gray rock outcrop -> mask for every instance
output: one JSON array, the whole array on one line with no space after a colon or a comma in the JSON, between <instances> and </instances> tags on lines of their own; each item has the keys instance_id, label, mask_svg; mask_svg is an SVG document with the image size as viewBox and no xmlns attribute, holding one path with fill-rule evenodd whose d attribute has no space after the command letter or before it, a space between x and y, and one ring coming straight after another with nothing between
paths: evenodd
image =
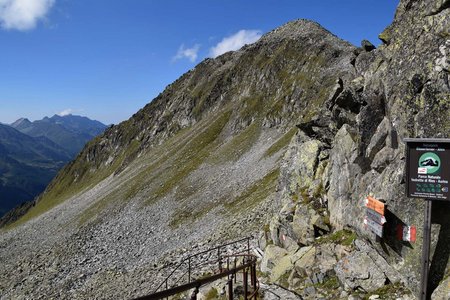
<instances>
[{"instance_id":1,"label":"gray rock outcrop","mask_svg":"<svg viewBox=\"0 0 450 300\"><path fill-rule=\"evenodd\" d=\"M320 215L332 232L347 229L354 231L360 238L349 255L338 261L334 268L337 277L347 293L359 290L369 293L385 287L398 284L407 288L417 295L420 279L421 233L420 229L423 223L423 201L405 198L404 175L405 146L403 139L407 137L423 137L446 138L450 137L450 94L448 60L450 13L449 1L400 1L394 22L379 37L384 43L376 49L364 41L353 63L356 72L350 78L338 80L321 111L308 122L299 124L299 132L292 140L281 169L279 198L281 208L278 217L274 218L270 226L272 241L283 248L282 237L287 236L295 240L300 246L313 245L315 240L328 232L317 230L313 232L309 229L314 226L311 216ZM450 271L449 256L450 249L443 236L448 229L448 222L439 210L449 211L450 207L447 203L441 203L433 212L433 248L439 249L434 255L430 271L431 277L429 285L432 290L439 285L432 299L440 299L446 289L444 280ZM383 239L376 238L364 225L365 210L363 200L368 194L385 201L388 209ZM405 224L419 228L416 243L401 242L396 237L396 226ZM317 145L312 152L310 145Z\"/></svg>"}]
</instances>

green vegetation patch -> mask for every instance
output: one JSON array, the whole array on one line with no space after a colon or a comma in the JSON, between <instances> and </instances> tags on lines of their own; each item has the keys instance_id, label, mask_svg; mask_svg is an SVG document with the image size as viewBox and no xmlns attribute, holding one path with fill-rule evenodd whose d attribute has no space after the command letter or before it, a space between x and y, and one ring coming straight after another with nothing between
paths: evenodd
<instances>
[{"instance_id":1,"label":"green vegetation patch","mask_svg":"<svg viewBox=\"0 0 450 300\"><path fill-rule=\"evenodd\" d=\"M292 128L287 132L266 150L264 157L269 157L273 155L288 145L290 141L297 131L297 128Z\"/></svg>"},{"instance_id":2,"label":"green vegetation patch","mask_svg":"<svg viewBox=\"0 0 450 300\"><path fill-rule=\"evenodd\" d=\"M210 300L217 299L219 297L219 293L216 288L213 287L205 294L204 299L206 300Z\"/></svg>"},{"instance_id":3,"label":"green vegetation patch","mask_svg":"<svg viewBox=\"0 0 450 300\"><path fill-rule=\"evenodd\" d=\"M356 233L352 231L345 229L344 230L340 230L335 232L331 234L322 236L315 241L317 245L321 244L330 243L339 244L345 246L351 246L357 237Z\"/></svg>"},{"instance_id":4,"label":"green vegetation patch","mask_svg":"<svg viewBox=\"0 0 450 300\"><path fill-rule=\"evenodd\" d=\"M192 98L194 99L196 104L192 111L192 112L195 117L199 117L202 113L202 112L208 108L208 102L212 101L211 97L211 93L217 83L217 77L214 77L213 80L205 80L204 79L203 84L197 85L191 93Z\"/></svg>"},{"instance_id":5,"label":"green vegetation patch","mask_svg":"<svg viewBox=\"0 0 450 300\"><path fill-rule=\"evenodd\" d=\"M331 277L327 277L323 282L316 285L316 287L320 288L320 289L333 292L334 291L338 288L339 288L340 284L338 279L337 276L329 276Z\"/></svg>"},{"instance_id":6,"label":"green vegetation patch","mask_svg":"<svg viewBox=\"0 0 450 300\"><path fill-rule=\"evenodd\" d=\"M271 105L267 113L266 112L266 117L267 119L271 119L282 118L283 116L283 110L285 107L285 105L283 99L278 99Z\"/></svg>"},{"instance_id":7,"label":"green vegetation patch","mask_svg":"<svg viewBox=\"0 0 450 300\"><path fill-rule=\"evenodd\" d=\"M172 164L173 168L170 170L173 172L168 172L168 178L166 178L159 188L153 193L152 198L147 201L149 205L155 200L165 196L192 172L198 168L209 156L212 151L218 144L217 140L224 127L228 122L231 115L231 111L227 111L213 122L205 129L197 135L192 138L187 144L176 152L176 156Z\"/></svg>"},{"instance_id":8,"label":"green vegetation patch","mask_svg":"<svg viewBox=\"0 0 450 300\"><path fill-rule=\"evenodd\" d=\"M242 101L242 106L240 110L240 117L245 120L248 120L256 117L260 115L264 111L265 107L264 97L261 95L252 95L252 96L244 98Z\"/></svg>"},{"instance_id":9,"label":"green vegetation patch","mask_svg":"<svg viewBox=\"0 0 450 300\"><path fill-rule=\"evenodd\" d=\"M209 161L216 164L221 163L232 161L237 161L243 155L252 148L257 141L261 133L261 122L257 121L254 122L219 148L219 149Z\"/></svg>"},{"instance_id":10,"label":"green vegetation patch","mask_svg":"<svg viewBox=\"0 0 450 300\"><path fill-rule=\"evenodd\" d=\"M365 295L363 299L365 300L369 300L370 296L373 295L378 295L381 297L378 299L389 300L394 300L399 298L400 296L405 295L412 295L411 291L409 290L404 286L400 283L397 283L393 284L388 284L374 291L370 292L370 294Z\"/></svg>"},{"instance_id":11,"label":"green vegetation patch","mask_svg":"<svg viewBox=\"0 0 450 300\"><path fill-rule=\"evenodd\" d=\"M279 176L279 169L275 169L269 173L261 179L257 181L251 186L244 191L236 198L229 202L225 203L224 207L234 213L241 211L249 210L254 207L259 203L267 198L274 190L276 186L277 180Z\"/></svg>"},{"instance_id":12,"label":"green vegetation patch","mask_svg":"<svg viewBox=\"0 0 450 300\"><path fill-rule=\"evenodd\" d=\"M198 220L207 213L216 207L217 207L217 203L213 203L204 204L200 207L192 208L190 207L179 210L178 210L174 213L170 222L169 225L172 229L177 229L180 225L194 222Z\"/></svg>"},{"instance_id":13,"label":"green vegetation patch","mask_svg":"<svg viewBox=\"0 0 450 300\"><path fill-rule=\"evenodd\" d=\"M86 209L82 215L81 214L78 220L78 223L80 226L85 224L90 220L96 217L107 207L110 202L108 198L109 197L105 197L91 205L88 209Z\"/></svg>"}]
</instances>

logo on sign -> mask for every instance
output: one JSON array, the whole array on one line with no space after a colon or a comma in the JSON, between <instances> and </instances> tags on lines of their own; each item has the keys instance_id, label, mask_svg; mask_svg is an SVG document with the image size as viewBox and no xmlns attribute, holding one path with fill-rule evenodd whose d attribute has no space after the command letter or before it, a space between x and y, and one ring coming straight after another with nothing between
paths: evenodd
<instances>
[{"instance_id":1,"label":"logo on sign","mask_svg":"<svg viewBox=\"0 0 450 300\"><path fill-rule=\"evenodd\" d=\"M432 152L426 152L420 156L418 164L419 164L418 170L418 174L433 174L437 173L440 169L441 163L441 161L438 155Z\"/></svg>"}]
</instances>

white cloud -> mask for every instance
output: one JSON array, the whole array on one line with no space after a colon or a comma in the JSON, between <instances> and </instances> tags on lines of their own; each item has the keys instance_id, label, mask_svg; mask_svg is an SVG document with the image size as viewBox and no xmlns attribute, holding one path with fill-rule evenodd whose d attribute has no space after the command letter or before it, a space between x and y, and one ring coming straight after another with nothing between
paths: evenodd
<instances>
[{"instance_id":1,"label":"white cloud","mask_svg":"<svg viewBox=\"0 0 450 300\"><path fill-rule=\"evenodd\" d=\"M172 61L174 62L181 59L186 58L190 61L194 63L198 56L198 52L200 48L200 46L199 44L195 44L192 48L185 48L184 44L182 44L179 48L177 54L173 57Z\"/></svg>"},{"instance_id":2,"label":"white cloud","mask_svg":"<svg viewBox=\"0 0 450 300\"><path fill-rule=\"evenodd\" d=\"M39 20L44 18L56 0L0 0L0 26L5 29L14 29L23 31L33 29Z\"/></svg>"},{"instance_id":3,"label":"white cloud","mask_svg":"<svg viewBox=\"0 0 450 300\"><path fill-rule=\"evenodd\" d=\"M66 109L56 114L58 115L62 117L62 116L66 116L71 114L75 111L74 110L69 108L70 109Z\"/></svg>"},{"instance_id":4,"label":"white cloud","mask_svg":"<svg viewBox=\"0 0 450 300\"><path fill-rule=\"evenodd\" d=\"M210 49L210 56L214 57L214 58L229 51L233 51L239 49L246 44L250 44L255 42L260 39L262 35L260 30L241 30L236 33L230 36L224 38L215 46Z\"/></svg>"}]
</instances>

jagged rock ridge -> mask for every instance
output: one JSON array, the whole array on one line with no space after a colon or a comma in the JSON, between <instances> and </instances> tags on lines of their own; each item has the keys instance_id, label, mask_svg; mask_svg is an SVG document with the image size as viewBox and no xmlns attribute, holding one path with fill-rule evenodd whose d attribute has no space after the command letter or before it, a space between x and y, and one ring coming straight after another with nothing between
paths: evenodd
<instances>
[{"instance_id":1,"label":"jagged rock ridge","mask_svg":"<svg viewBox=\"0 0 450 300\"><path fill-rule=\"evenodd\" d=\"M450 134L450 116L449 111L450 97L448 48L450 44L448 27L450 22L449 1L400 1L394 22L379 36L383 43L377 50L361 51L354 63L357 74L350 82L339 81L334 94L327 100L320 113L309 122L299 124L299 132L290 145L280 177L280 213L271 221L269 241L275 244L269 253L276 253L278 247L288 249L292 264L287 264L277 279L281 280L283 275L290 279L283 284L291 289L301 291L304 297L314 299L321 292L306 290L312 279L318 276L332 281L337 280L344 286L346 293L360 291L367 293L383 289L387 283L397 288L399 284L411 289L413 298L420 291L421 229L423 222L423 201L405 198L404 162L405 158L403 137L423 137L448 138ZM448 284L450 250L448 245L449 219L442 214L450 208L448 204L436 202L433 212L433 246L435 250L430 269L429 291L433 292L433 299L447 299L449 295ZM350 254L313 255L308 264L298 267L294 260L300 258L301 250L308 246L319 253L322 246L315 239L324 232L349 228L359 234ZM362 200L369 194L386 201L388 211L383 240L377 239L363 224L365 210ZM418 243L400 242L396 237L396 225L410 225L418 227ZM270 254L268 259L276 261L277 255ZM318 269L323 264L329 267Z\"/></svg>"}]
</instances>

